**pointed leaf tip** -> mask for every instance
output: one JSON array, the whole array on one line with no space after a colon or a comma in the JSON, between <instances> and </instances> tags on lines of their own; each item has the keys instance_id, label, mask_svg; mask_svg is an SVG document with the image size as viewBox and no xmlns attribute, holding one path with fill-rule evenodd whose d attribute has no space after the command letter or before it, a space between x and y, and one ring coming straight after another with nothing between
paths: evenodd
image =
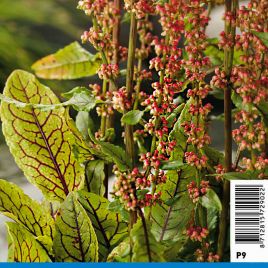
<instances>
[{"instance_id":1,"label":"pointed leaf tip","mask_svg":"<svg viewBox=\"0 0 268 268\"><path fill-rule=\"evenodd\" d=\"M84 179L84 169L76 160L72 152L72 145L77 143L77 139L70 125L70 118L67 110L63 107L47 111L32 108L31 106L19 107L11 103L1 102L0 111L2 122L2 127L4 136L12 154L16 162L25 175L28 180L39 188L48 199L53 200L62 201L69 193L82 187ZM25 103L52 105L60 103L56 95L47 87L43 85L31 74L21 70L17 70L12 73L8 79L3 94L7 97L14 98L18 101Z\"/></svg>"},{"instance_id":2,"label":"pointed leaf tip","mask_svg":"<svg viewBox=\"0 0 268 268\"><path fill-rule=\"evenodd\" d=\"M100 66L101 62L99 54L93 55L86 50L77 42L74 42L60 50L54 54L49 55L39 60L32 65L32 68L35 72L38 77L46 79L76 79L90 76L95 75Z\"/></svg>"}]
</instances>

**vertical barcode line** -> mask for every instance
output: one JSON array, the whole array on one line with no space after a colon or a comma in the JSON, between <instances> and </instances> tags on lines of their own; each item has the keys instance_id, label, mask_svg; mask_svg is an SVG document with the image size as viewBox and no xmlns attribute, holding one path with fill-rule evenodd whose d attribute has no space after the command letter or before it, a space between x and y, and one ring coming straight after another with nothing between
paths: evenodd
<instances>
[{"instance_id":1,"label":"vertical barcode line","mask_svg":"<svg viewBox=\"0 0 268 268\"><path fill-rule=\"evenodd\" d=\"M260 184L250 185L252 184L236 184L235 187L235 244L261 244L260 235L260 189L264 186Z\"/></svg>"}]
</instances>

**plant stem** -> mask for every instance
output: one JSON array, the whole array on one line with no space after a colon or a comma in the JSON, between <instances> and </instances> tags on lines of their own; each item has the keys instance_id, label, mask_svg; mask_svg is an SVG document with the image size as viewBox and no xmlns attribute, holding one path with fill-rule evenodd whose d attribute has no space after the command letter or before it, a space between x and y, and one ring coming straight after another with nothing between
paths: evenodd
<instances>
[{"instance_id":1,"label":"plant stem","mask_svg":"<svg viewBox=\"0 0 268 268\"><path fill-rule=\"evenodd\" d=\"M148 261L151 262L152 262L152 260L150 246L149 238L148 233L146 222L143 212L141 209L142 208L139 208L139 212L142 222L144 231L144 235L146 244L147 253L148 257Z\"/></svg>"},{"instance_id":2,"label":"plant stem","mask_svg":"<svg viewBox=\"0 0 268 268\"><path fill-rule=\"evenodd\" d=\"M108 165L105 164L104 167L104 175L105 173L104 182L105 191L104 196L105 198L109 198L108 197L109 188L108 190L109 180L109 169ZM105 137L107 127L106 129L106 125L107 117L106 115L102 115L101 118L101 123L100 130L102 137ZM108 82L107 80L103 80L102 94L105 95L107 91ZM102 105L102 109L105 109L105 105L106 104Z\"/></svg>"},{"instance_id":3,"label":"plant stem","mask_svg":"<svg viewBox=\"0 0 268 268\"><path fill-rule=\"evenodd\" d=\"M109 64L108 60L103 49L100 49L98 50L102 59L103 64L107 64L105 65ZM92 15L92 20L93 26L97 29L99 27L98 24L97 19L93 16ZM114 78L113 77L109 79L109 80L114 87L117 88L117 86Z\"/></svg>"},{"instance_id":4,"label":"plant stem","mask_svg":"<svg viewBox=\"0 0 268 268\"><path fill-rule=\"evenodd\" d=\"M135 53L137 34L137 23L136 16L134 12L131 12L131 20L130 29L129 42L128 53L127 70L126 83L126 87L128 98L128 99L132 100L133 88L134 67L135 61ZM135 157L134 146L133 127L129 125L125 124L125 135L126 153L126 157L131 160L130 161L133 168L134 165L134 159ZM132 6L135 1L131 0L131 4Z\"/></svg>"},{"instance_id":5,"label":"plant stem","mask_svg":"<svg viewBox=\"0 0 268 268\"><path fill-rule=\"evenodd\" d=\"M133 108L133 110L136 110L138 108L139 102L139 96L141 85L141 81L142 83L141 79L138 79L136 87L136 93L135 100ZM139 74L142 69L142 58L140 58L139 57L138 62L137 72L138 72Z\"/></svg>"},{"instance_id":6,"label":"plant stem","mask_svg":"<svg viewBox=\"0 0 268 268\"><path fill-rule=\"evenodd\" d=\"M112 59L112 63L117 64L118 62L118 51L119 37L119 33L120 17L116 20L115 26L113 32L113 41L114 41L116 45L115 46L114 58ZM110 128L112 126L113 122L113 117L111 116L102 116L101 121L101 129L100 129L103 136L105 136L106 129ZM116 83L114 78L112 76L109 81L109 86L107 80L103 80L103 93L104 95L107 91L107 87L108 85L110 90L115 90L117 87ZM105 165L104 169L105 177L104 181L105 191L105 197L108 198L109 188L108 190L109 178L109 166ZM99 52L101 56L103 64L107 64L109 63L106 55L104 50L100 48ZM98 28L98 24L97 20L93 15L92 18L93 27ZM120 12L120 4L121 0L114 0L114 3Z\"/></svg>"},{"instance_id":7,"label":"plant stem","mask_svg":"<svg viewBox=\"0 0 268 268\"><path fill-rule=\"evenodd\" d=\"M233 63L234 47L236 27L235 25L231 25L225 22L225 31L227 35L231 34L233 43L232 48L228 48L224 50L224 69L226 73L227 77L228 84L224 92L224 115L225 119L224 124L224 133L225 139L224 143L225 153L225 166L226 172L230 172L232 169L232 108L231 93L232 89L230 83L230 77L232 69ZM228 218L229 214L230 190L230 181L225 180L223 185L222 210L220 218L219 230L218 243L217 253L221 259L223 257L226 239L226 235L227 229L229 222ZM236 16L236 10L238 6L238 0L225 0L225 12L232 12L233 15Z\"/></svg>"},{"instance_id":8,"label":"plant stem","mask_svg":"<svg viewBox=\"0 0 268 268\"><path fill-rule=\"evenodd\" d=\"M156 148L157 144L157 138L155 134L152 138L151 147L150 151L152 155L153 154ZM164 69L160 71L160 75L159 82L162 87L164 84L164 80L165 74ZM154 126L155 131L157 131L161 122L161 118L159 117L157 117L155 121L155 128ZM152 183L152 189L151 193L153 196L156 190L156 184L154 183ZM152 206L150 206L149 209L147 216L148 219L152 218L151 217L152 210ZM150 173L151 169L150 165L146 170L145 175L147 177L148 177ZM161 105L162 101L162 95L160 95L157 104L160 105ZM164 53L163 56L163 61L165 67L166 61L166 53ZM169 39L169 35L167 35L165 39L165 44L167 44ZM157 177L159 173L158 172L160 171L156 171L155 176Z\"/></svg>"},{"instance_id":9,"label":"plant stem","mask_svg":"<svg viewBox=\"0 0 268 268\"><path fill-rule=\"evenodd\" d=\"M134 68L135 64L135 54L137 35L137 21L136 16L134 12L131 12L130 34L129 35L128 57L127 64L126 87L128 98L130 100L132 99L133 89ZM133 130L133 126L125 124L124 129L125 127L125 135L126 155L127 159L130 159L131 167L132 168L134 167L135 163L134 164L135 158L134 141ZM131 213L130 211L130 227L131 229L136 222L137 220L137 213L136 211L132 211ZM131 4L131 7L135 2L135 0L132 0L130 4ZM126 112L128 111L123 111Z\"/></svg>"},{"instance_id":10,"label":"plant stem","mask_svg":"<svg viewBox=\"0 0 268 268\"><path fill-rule=\"evenodd\" d=\"M114 64L118 65L119 63L119 49L120 39L119 41L120 33L120 22L121 18L119 14L115 19L113 30L113 39L114 49L112 61L112 64ZM112 128L114 124L114 115L112 114L113 115L108 115L106 125L107 129L110 128ZM114 5L115 9L119 10L120 13L121 9L121 0L114 0ZM117 89L117 88L110 80L109 90L112 91L118 90Z\"/></svg>"},{"instance_id":11,"label":"plant stem","mask_svg":"<svg viewBox=\"0 0 268 268\"><path fill-rule=\"evenodd\" d=\"M102 115L101 118L101 128L100 126L101 133L103 137L105 136L106 128L106 120L107 116ZM107 80L103 80L102 93L104 95L106 94L107 88L108 83ZM103 109L105 108L105 104L101 106L103 107Z\"/></svg>"},{"instance_id":12,"label":"plant stem","mask_svg":"<svg viewBox=\"0 0 268 268\"><path fill-rule=\"evenodd\" d=\"M142 70L142 65L144 58L144 56L143 55L139 55L138 59L137 70L137 81L135 91L135 99L134 103L133 110L135 110L138 108L139 102L139 95L141 87L142 80L139 76ZM139 35L140 47L141 50L146 50L146 46L145 42L146 42L143 37L144 36ZM145 23L149 18L149 15L147 13L144 19Z\"/></svg>"},{"instance_id":13,"label":"plant stem","mask_svg":"<svg viewBox=\"0 0 268 268\"><path fill-rule=\"evenodd\" d=\"M119 55L118 51L119 47L120 25L120 15L119 15L115 17L115 21L113 29L113 37L114 48L113 57L111 61L112 65L113 64L119 65ZM104 168L105 176L104 184L105 188L105 197L108 198L109 191L108 187L109 183L109 172L111 169L111 165L107 164L106 164ZM114 114L108 114L103 121L103 125L102 127L106 129L106 130L113 127L114 119ZM109 80L109 91L113 91L117 90L117 86L114 80L112 79L113 80ZM120 13L121 4L121 0L114 0L114 6ZM107 59L104 53L102 56L103 61L107 63Z\"/></svg>"},{"instance_id":14,"label":"plant stem","mask_svg":"<svg viewBox=\"0 0 268 268\"><path fill-rule=\"evenodd\" d=\"M241 146L239 146L237 150L237 151L234 163L234 170L237 169L241 155Z\"/></svg>"},{"instance_id":15,"label":"plant stem","mask_svg":"<svg viewBox=\"0 0 268 268\"><path fill-rule=\"evenodd\" d=\"M105 164L104 167L104 175L105 173L104 184L105 189L104 196L107 200L109 196L109 174L110 176L109 171L109 165Z\"/></svg>"}]
</instances>

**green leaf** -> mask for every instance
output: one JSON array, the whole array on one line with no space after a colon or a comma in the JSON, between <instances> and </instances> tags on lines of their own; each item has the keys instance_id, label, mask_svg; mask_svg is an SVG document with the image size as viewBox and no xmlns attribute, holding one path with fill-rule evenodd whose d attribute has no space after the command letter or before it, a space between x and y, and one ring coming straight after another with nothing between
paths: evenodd
<instances>
[{"instance_id":1,"label":"green leaf","mask_svg":"<svg viewBox=\"0 0 268 268\"><path fill-rule=\"evenodd\" d=\"M90 146L91 144L83 138L82 134L81 133L77 128L75 122L71 119L73 118L68 117L67 119L67 123L74 137L75 141L72 145L72 151L76 160L84 166L84 163L87 161L94 159L91 152L90 151L91 147Z\"/></svg>"},{"instance_id":2,"label":"green leaf","mask_svg":"<svg viewBox=\"0 0 268 268\"><path fill-rule=\"evenodd\" d=\"M171 114L167 117L168 127L171 127L173 125L174 121L177 117L182 111L185 106L185 104L183 103L181 104L175 109L174 110Z\"/></svg>"},{"instance_id":3,"label":"green leaf","mask_svg":"<svg viewBox=\"0 0 268 268\"><path fill-rule=\"evenodd\" d=\"M133 110L131 111L130 111L123 115L122 119L121 117L121 122L125 124L131 125L135 125L139 123L143 116L144 112L145 111Z\"/></svg>"},{"instance_id":4,"label":"green leaf","mask_svg":"<svg viewBox=\"0 0 268 268\"><path fill-rule=\"evenodd\" d=\"M262 111L263 115L267 116L268 114L268 106L267 102L262 101L264 102L260 102L258 106L258 108Z\"/></svg>"},{"instance_id":5,"label":"green leaf","mask_svg":"<svg viewBox=\"0 0 268 268\"><path fill-rule=\"evenodd\" d=\"M46 251L39 243L32 234L23 227L16 223L9 222L7 225L9 236L9 249L8 260L14 262L51 262L51 261Z\"/></svg>"},{"instance_id":6,"label":"green leaf","mask_svg":"<svg viewBox=\"0 0 268 268\"><path fill-rule=\"evenodd\" d=\"M213 66L218 66L222 64L223 62L224 56L224 52L219 49L217 45L218 44L210 44L212 45L208 45L204 53L205 55L209 57L211 62Z\"/></svg>"},{"instance_id":7,"label":"green leaf","mask_svg":"<svg viewBox=\"0 0 268 268\"><path fill-rule=\"evenodd\" d=\"M176 241L182 237L186 227L190 220L192 216L192 212L194 208L194 205L190 199L187 190L187 185L191 181L195 179L196 172L194 168L190 166L186 166L177 171L173 170L167 171L167 179L166 183L162 185L157 187L157 191L161 191L162 195L161 194L162 203L158 203L152 207L151 215L152 225L152 233L154 234L157 241L161 241L172 240Z\"/></svg>"},{"instance_id":8,"label":"green leaf","mask_svg":"<svg viewBox=\"0 0 268 268\"><path fill-rule=\"evenodd\" d=\"M257 107L260 112L262 116L262 119L266 127L268 128L268 106L267 102L263 101L262 103L261 101Z\"/></svg>"},{"instance_id":9,"label":"green leaf","mask_svg":"<svg viewBox=\"0 0 268 268\"><path fill-rule=\"evenodd\" d=\"M90 95L90 93L84 92L78 92L78 93L74 95L71 99L67 101L62 103L52 104L46 104L26 103L18 101L15 99L7 97L4 95L0 93L0 100L8 104L14 104L16 107L21 108L29 107L31 108L38 109L41 111L48 111L67 106L73 106L76 110L80 111L86 110L84 111L89 111L95 107L96 103L100 103L101 102L95 100L93 96Z\"/></svg>"},{"instance_id":10,"label":"green leaf","mask_svg":"<svg viewBox=\"0 0 268 268\"><path fill-rule=\"evenodd\" d=\"M166 183L158 186L157 191L162 193L161 198L163 202L162 203L158 203L153 207L151 212L152 226L152 231L155 236L157 241L162 240L160 241L172 240L176 241L181 238L185 229L191 218L194 206L187 192L187 185L190 181L195 180L196 174L196 169L191 166L183 164L184 155L186 151L191 149L186 141L187 137L185 136L184 129L181 125L185 122L189 122L191 119L191 114L189 113L189 109L194 99L190 98L185 105L169 137L170 140L175 139L177 142L176 146L169 160L172 164L173 160L179 167L178 169L176 165L172 167L176 170L169 170L167 173L167 179Z\"/></svg>"},{"instance_id":11,"label":"green leaf","mask_svg":"<svg viewBox=\"0 0 268 268\"><path fill-rule=\"evenodd\" d=\"M46 79L76 79L90 76L95 75L101 64L101 60L99 55L93 55L83 48L82 48L78 42L74 42L55 53L45 57L39 60L32 65L32 68L38 77Z\"/></svg>"},{"instance_id":12,"label":"green leaf","mask_svg":"<svg viewBox=\"0 0 268 268\"><path fill-rule=\"evenodd\" d=\"M174 160L172 161L163 161L161 162L160 169L165 170L177 170L184 166L186 166L188 165L180 160Z\"/></svg>"},{"instance_id":13,"label":"green leaf","mask_svg":"<svg viewBox=\"0 0 268 268\"><path fill-rule=\"evenodd\" d=\"M102 152L108 156L111 162L114 162L120 171L126 171L130 166L129 159L126 158L126 152L120 147L107 142L98 142L98 143L100 146Z\"/></svg>"},{"instance_id":14,"label":"green leaf","mask_svg":"<svg viewBox=\"0 0 268 268\"><path fill-rule=\"evenodd\" d=\"M53 242L53 245L55 253L56 261L63 262L98 262L98 243L96 235L93 227L91 221L82 205L78 202L77 197L74 193L70 193L66 200L62 203L61 207L58 212L56 220L56 231L55 238Z\"/></svg>"},{"instance_id":15,"label":"green leaf","mask_svg":"<svg viewBox=\"0 0 268 268\"><path fill-rule=\"evenodd\" d=\"M176 146L176 158L173 160L179 160L183 161L184 153L185 149L187 145L186 140L187 142L187 138L184 132L184 128L180 125L185 122L190 122L191 120L191 115L189 112L190 107L194 100L192 99L194 98L190 98L186 103L180 115L171 132L170 131L169 139L171 140L175 139L177 143Z\"/></svg>"},{"instance_id":16,"label":"green leaf","mask_svg":"<svg viewBox=\"0 0 268 268\"><path fill-rule=\"evenodd\" d=\"M121 215L123 221L129 222L130 218L129 213L125 208L123 204L121 203L119 199L117 199L109 203L107 208L108 208L109 211L117 213Z\"/></svg>"},{"instance_id":17,"label":"green leaf","mask_svg":"<svg viewBox=\"0 0 268 268\"><path fill-rule=\"evenodd\" d=\"M104 198L92 193L88 193L84 191L78 191L79 201L82 205L88 214L88 215L91 220L95 230L98 239L99 245L99 257L101 261L104 261L113 248L117 246L128 234L128 227L127 223L123 222L119 214L109 211L108 208L109 201Z\"/></svg>"},{"instance_id":18,"label":"green leaf","mask_svg":"<svg viewBox=\"0 0 268 268\"><path fill-rule=\"evenodd\" d=\"M258 179L258 175L261 173L257 171L247 171L245 172L231 172L225 173L223 174L223 178L227 180L251 180Z\"/></svg>"},{"instance_id":19,"label":"green leaf","mask_svg":"<svg viewBox=\"0 0 268 268\"><path fill-rule=\"evenodd\" d=\"M130 16L130 12L125 12L121 21L121 23L130 23L130 19L131 17Z\"/></svg>"},{"instance_id":20,"label":"green leaf","mask_svg":"<svg viewBox=\"0 0 268 268\"><path fill-rule=\"evenodd\" d=\"M116 164L119 170L121 171L125 171L130 168L130 160L126 158L126 153L121 147L108 142L105 142L97 140L90 129L88 131L90 139L95 145L95 147L90 148L93 154L106 161L112 163Z\"/></svg>"},{"instance_id":21,"label":"green leaf","mask_svg":"<svg viewBox=\"0 0 268 268\"><path fill-rule=\"evenodd\" d=\"M104 135L101 139L103 141L107 141L111 142L115 140L116 134L115 135L115 130L112 126L112 128L108 128L105 130L105 134Z\"/></svg>"},{"instance_id":22,"label":"green leaf","mask_svg":"<svg viewBox=\"0 0 268 268\"><path fill-rule=\"evenodd\" d=\"M136 193L138 200L142 200L146 197L144 196L150 191L147 189L143 189L141 190L137 190Z\"/></svg>"},{"instance_id":23,"label":"green leaf","mask_svg":"<svg viewBox=\"0 0 268 268\"><path fill-rule=\"evenodd\" d=\"M84 177L84 169L76 160L72 152L72 145L77 143L77 137L73 132L76 126L70 127L71 120L66 109L62 107L54 110L46 111L42 111L28 107L22 108L15 105L2 102L0 110L3 132L7 143L16 162L29 181L38 187L49 200L56 200L61 201L67 196L69 192L79 189L83 185ZM16 70L11 74L6 84L4 91L4 95L25 103L48 104L59 104L59 100L51 90L40 83L32 74L20 70Z\"/></svg>"},{"instance_id":24,"label":"green leaf","mask_svg":"<svg viewBox=\"0 0 268 268\"><path fill-rule=\"evenodd\" d=\"M37 238L35 239L39 242L49 255L54 257L53 246L53 242L50 237L46 236L40 236L36 237Z\"/></svg>"},{"instance_id":25,"label":"green leaf","mask_svg":"<svg viewBox=\"0 0 268 268\"><path fill-rule=\"evenodd\" d=\"M98 143L99 141L95 139L95 138L92 134L90 129L88 129L89 138L90 139L85 142L80 132L76 129L78 131L74 131L74 133L77 137L77 141L76 143L72 145L72 150L77 161L83 165L87 162L94 159L93 154L97 158L102 160L106 163L110 163L113 162L112 158L108 156L103 152L101 147Z\"/></svg>"},{"instance_id":26,"label":"green leaf","mask_svg":"<svg viewBox=\"0 0 268 268\"><path fill-rule=\"evenodd\" d=\"M165 201L165 204L168 206L174 206L172 205L176 204L176 202L182 197L179 195L175 195L174 197L170 198L169 199Z\"/></svg>"},{"instance_id":27,"label":"green leaf","mask_svg":"<svg viewBox=\"0 0 268 268\"><path fill-rule=\"evenodd\" d=\"M130 245L129 239L126 239L126 240L122 242L116 247L115 247L109 255L107 259L107 262L131 262Z\"/></svg>"},{"instance_id":28,"label":"green leaf","mask_svg":"<svg viewBox=\"0 0 268 268\"><path fill-rule=\"evenodd\" d=\"M220 200L218 196L212 189L208 189L206 194L202 196L202 198L200 200L202 206L208 209L213 208L217 210L217 211L221 211L222 209L222 205Z\"/></svg>"},{"instance_id":29,"label":"green leaf","mask_svg":"<svg viewBox=\"0 0 268 268\"><path fill-rule=\"evenodd\" d=\"M185 99L181 96L177 96L179 97L174 98L174 104L179 105L184 103L185 101ZM187 84L187 85L191 83L190 81L186 81L185 84Z\"/></svg>"},{"instance_id":30,"label":"green leaf","mask_svg":"<svg viewBox=\"0 0 268 268\"><path fill-rule=\"evenodd\" d=\"M241 108L242 104L242 98L234 91L232 91L232 97L231 95L232 99L232 100L236 107Z\"/></svg>"},{"instance_id":31,"label":"green leaf","mask_svg":"<svg viewBox=\"0 0 268 268\"><path fill-rule=\"evenodd\" d=\"M203 149L204 152L208 158L209 164L213 167L219 164L223 164L224 162L224 154L218 150L212 147L206 146Z\"/></svg>"},{"instance_id":32,"label":"green leaf","mask_svg":"<svg viewBox=\"0 0 268 268\"><path fill-rule=\"evenodd\" d=\"M138 149L138 154L146 154L147 152L147 148L146 150L144 138L139 135L138 135L134 137L135 142L137 143Z\"/></svg>"},{"instance_id":33,"label":"green leaf","mask_svg":"<svg viewBox=\"0 0 268 268\"><path fill-rule=\"evenodd\" d=\"M77 113L76 120L76 126L78 130L79 130L82 135L84 139L84 140L88 141L89 140L88 129L90 129L94 128L94 123L88 112L81 111Z\"/></svg>"},{"instance_id":34,"label":"green leaf","mask_svg":"<svg viewBox=\"0 0 268 268\"><path fill-rule=\"evenodd\" d=\"M263 43L268 49L268 33L266 32L259 32L253 31L253 34L257 36Z\"/></svg>"},{"instance_id":35,"label":"green leaf","mask_svg":"<svg viewBox=\"0 0 268 268\"><path fill-rule=\"evenodd\" d=\"M34 236L39 237L44 236L48 237L51 242L54 235L54 221L48 210L40 205L39 203L33 200L20 189L19 187L12 183L8 182L4 180L0 180L0 212L4 215L8 217L27 228Z\"/></svg>"},{"instance_id":36,"label":"green leaf","mask_svg":"<svg viewBox=\"0 0 268 268\"><path fill-rule=\"evenodd\" d=\"M14 253L15 251L13 241L11 236L9 232L7 232L7 236L8 250L7 262L14 262Z\"/></svg>"},{"instance_id":37,"label":"green leaf","mask_svg":"<svg viewBox=\"0 0 268 268\"><path fill-rule=\"evenodd\" d=\"M83 87L77 87L68 92L63 94L64 97L70 100L64 103L66 105L72 105L75 110L80 111L84 111L88 112L94 108L97 102L98 103L100 102L98 101L97 101L93 95L87 88Z\"/></svg>"},{"instance_id":38,"label":"green leaf","mask_svg":"<svg viewBox=\"0 0 268 268\"><path fill-rule=\"evenodd\" d=\"M196 256L192 253L194 252L200 247L200 243L194 242L187 237L186 236L182 236L178 241L174 242L167 241L165 247L166 245L166 248L164 254L166 261L171 262L196 262Z\"/></svg>"},{"instance_id":39,"label":"green leaf","mask_svg":"<svg viewBox=\"0 0 268 268\"><path fill-rule=\"evenodd\" d=\"M218 239L218 235L219 217L219 212L217 209L213 208L209 208L208 210L207 208L207 227L209 231L209 234L208 239L210 244L215 244Z\"/></svg>"},{"instance_id":40,"label":"green leaf","mask_svg":"<svg viewBox=\"0 0 268 268\"><path fill-rule=\"evenodd\" d=\"M103 103L102 101L98 100L96 100L92 93L86 88L84 87L76 87L70 91L63 94L62 95L68 99L70 99L69 100L62 103L48 104L35 103L18 101L16 98L11 98L4 95L0 93L0 100L8 104L14 104L16 107L21 108L29 107L30 108L40 109L40 111L49 111L54 109L63 107L68 106L73 106L74 109L78 111L83 111L88 112L92 110L96 105L97 104Z\"/></svg>"},{"instance_id":41,"label":"green leaf","mask_svg":"<svg viewBox=\"0 0 268 268\"><path fill-rule=\"evenodd\" d=\"M84 190L88 191L89 192L94 193L98 195L103 196L105 192L104 179L105 179L104 166L104 161L100 160L92 160L87 163L86 168L86 176Z\"/></svg>"},{"instance_id":42,"label":"green leaf","mask_svg":"<svg viewBox=\"0 0 268 268\"><path fill-rule=\"evenodd\" d=\"M210 58L211 63L215 66L219 66L223 64L224 58L224 51L219 48L218 45L219 41L218 38L210 38L209 40L208 38L209 44L204 53L204 54ZM235 50L234 53L234 64L240 64L242 63L240 59L240 56L244 53L241 51Z\"/></svg>"},{"instance_id":43,"label":"green leaf","mask_svg":"<svg viewBox=\"0 0 268 268\"><path fill-rule=\"evenodd\" d=\"M150 226L149 222L146 222L146 232L141 220L139 219L131 231L131 235L133 244L133 249L132 262L165 262L165 260L163 256L163 248L161 244L155 240L154 236L153 235L150 230Z\"/></svg>"},{"instance_id":44,"label":"green leaf","mask_svg":"<svg viewBox=\"0 0 268 268\"><path fill-rule=\"evenodd\" d=\"M209 95L213 95L216 99L224 100L224 90L223 90L219 88L213 87L213 89L210 93L209 91Z\"/></svg>"}]
</instances>

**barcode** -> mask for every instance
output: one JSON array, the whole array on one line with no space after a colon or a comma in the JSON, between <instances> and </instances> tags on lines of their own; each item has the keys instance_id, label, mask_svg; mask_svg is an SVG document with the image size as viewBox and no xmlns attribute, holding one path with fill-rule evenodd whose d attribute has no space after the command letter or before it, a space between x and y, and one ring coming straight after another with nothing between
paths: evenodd
<instances>
[{"instance_id":1,"label":"barcode","mask_svg":"<svg viewBox=\"0 0 268 268\"><path fill-rule=\"evenodd\" d=\"M261 189L263 189L263 185L259 184L260 185L249 185L244 184L240 185L236 185L235 188L235 244L258 244L262 243L260 236L260 216L263 216L263 213L260 212L261 200L260 196L261 194Z\"/></svg>"},{"instance_id":2,"label":"barcode","mask_svg":"<svg viewBox=\"0 0 268 268\"><path fill-rule=\"evenodd\" d=\"M267 230L268 208L267 210L268 205L266 200L268 188L268 180L233 180L231 183L231 199L230 216L231 254L231 262L268 262L268 234Z\"/></svg>"}]
</instances>

